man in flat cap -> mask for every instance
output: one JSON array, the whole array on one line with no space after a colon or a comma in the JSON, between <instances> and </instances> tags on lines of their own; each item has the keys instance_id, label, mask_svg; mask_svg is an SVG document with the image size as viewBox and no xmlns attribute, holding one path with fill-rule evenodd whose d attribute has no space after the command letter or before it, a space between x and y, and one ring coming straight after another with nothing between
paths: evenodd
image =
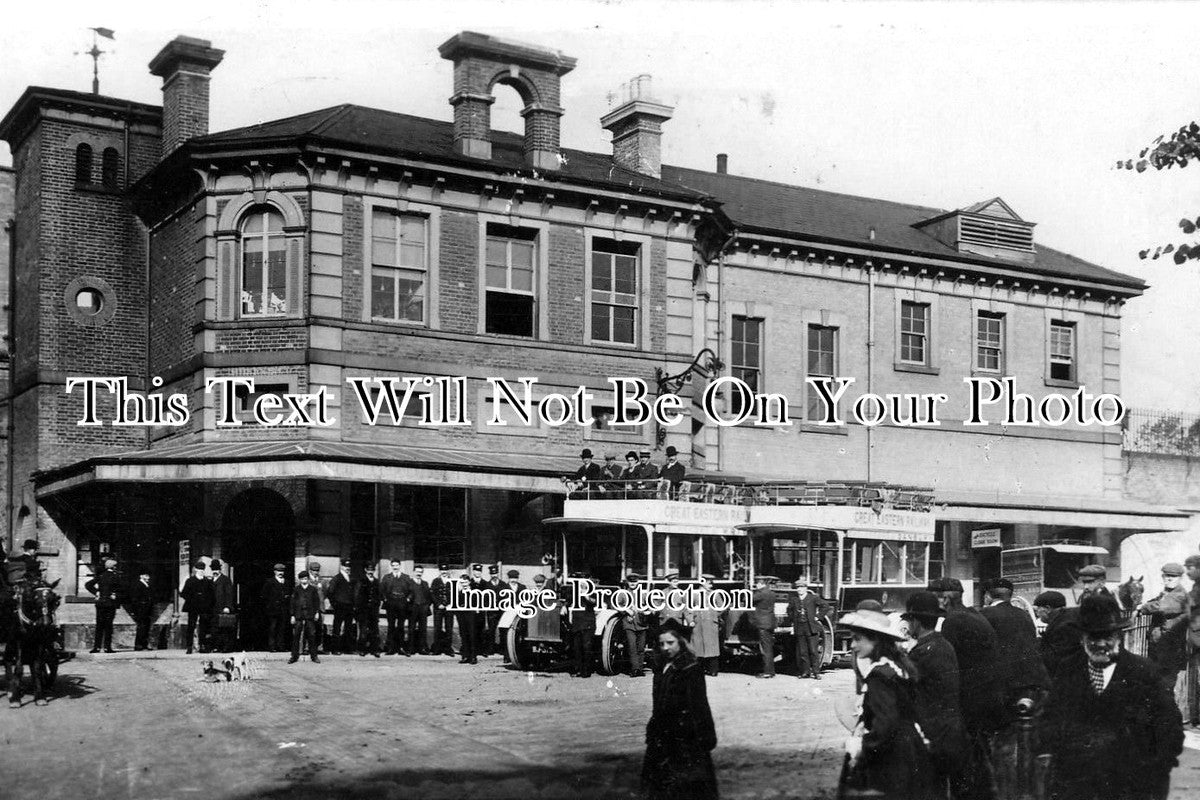
<instances>
[{"instance_id":1,"label":"man in flat cap","mask_svg":"<svg viewBox=\"0 0 1200 800\"><path fill-rule=\"evenodd\" d=\"M1106 585L1107 570L1104 566L1097 564L1090 564L1083 567L1078 571L1075 591L1078 602L1082 602L1082 598L1095 593L1112 595ZM1080 610L1078 605L1065 609L1064 615L1064 624L1075 631L1073 649L1080 649L1079 638L1078 617Z\"/></svg>"},{"instance_id":2,"label":"man in flat cap","mask_svg":"<svg viewBox=\"0 0 1200 800\"><path fill-rule=\"evenodd\" d=\"M980 611L996 633L997 646L998 676L1002 684L1004 702L1009 722L1015 721L1016 704L1025 697L1039 703L1050 684L1050 677L1039 654L1036 627L1028 611L1012 606L1014 585L1008 579L998 578L985 583L985 597L988 604Z\"/></svg>"},{"instance_id":3,"label":"man in flat cap","mask_svg":"<svg viewBox=\"0 0 1200 800\"><path fill-rule=\"evenodd\" d=\"M774 653L774 634L776 622L775 615L775 593L772 586L776 579L772 576L758 575L755 582L756 587L752 597L753 610L750 614L751 621L758 634L762 664L762 670L756 677L762 679L775 678Z\"/></svg>"},{"instance_id":4,"label":"man in flat cap","mask_svg":"<svg viewBox=\"0 0 1200 800\"><path fill-rule=\"evenodd\" d=\"M928 590L934 593L945 616L941 632L954 648L960 669L960 701L963 718L971 748L974 767L969 776L972 780L970 787L962 787L956 796L987 800L996 796L990 758L991 738L997 728L1002 712L1001 686L998 674L998 653L995 631L978 610L964 605L962 599L964 587L957 578L940 578L928 583Z\"/></svg>"},{"instance_id":5,"label":"man in flat cap","mask_svg":"<svg viewBox=\"0 0 1200 800\"><path fill-rule=\"evenodd\" d=\"M355 595L351 571L351 559L341 559L339 571L330 581L326 591L326 598L333 610L333 624L332 635L328 648L331 655L338 655L342 653L352 654L355 650L354 621Z\"/></svg>"},{"instance_id":6,"label":"man in flat cap","mask_svg":"<svg viewBox=\"0 0 1200 800\"><path fill-rule=\"evenodd\" d=\"M647 633L649 626L649 618L645 610L636 606L636 595L642 576L634 571L626 575L624 588L628 589L635 600L628 610L621 611L622 623L626 640L627 651L630 661L630 677L642 677L645 673L645 656Z\"/></svg>"},{"instance_id":7,"label":"man in flat cap","mask_svg":"<svg viewBox=\"0 0 1200 800\"><path fill-rule=\"evenodd\" d=\"M636 486L638 490L636 496L644 498L653 497L654 491L659 475L659 468L651 462L651 451L647 449L638 452L639 461L633 476L638 482Z\"/></svg>"},{"instance_id":8,"label":"man in flat cap","mask_svg":"<svg viewBox=\"0 0 1200 800\"><path fill-rule=\"evenodd\" d=\"M1065 595L1057 591L1049 590L1041 593L1034 599L1033 606L1036 617L1046 625L1039 640L1039 652L1048 674L1052 679L1061 663L1079 648L1079 633L1065 613L1066 609Z\"/></svg>"},{"instance_id":9,"label":"man in flat cap","mask_svg":"<svg viewBox=\"0 0 1200 800\"><path fill-rule=\"evenodd\" d=\"M807 578L799 578L793 583L797 593L789 598L787 614L793 628L797 677L802 678L809 677L819 680L822 661L819 646L824 634L821 618L827 615L832 608L827 602L811 590Z\"/></svg>"},{"instance_id":10,"label":"man in flat cap","mask_svg":"<svg viewBox=\"0 0 1200 800\"><path fill-rule=\"evenodd\" d=\"M430 655L426 630L433 600L431 586L424 578L424 567L420 565L415 565L412 580L412 605L410 615L410 624L407 637L409 646L419 655Z\"/></svg>"},{"instance_id":11,"label":"man in flat cap","mask_svg":"<svg viewBox=\"0 0 1200 800\"><path fill-rule=\"evenodd\" d=\"M301 571L297 576L297 584L293 591L289 608L291 621L293 625L293 635L291 655L288 664L296 663L299 659L303 643L307 645L312 663L319 663L318 646L314 639L316 626L322 614L320 597L308 571Z\"/></svg>"},{"instance_id":12,"label":"man in flat cap","mask_svg":"<svg viewBox=\"0 0 1200 800\"><path fill-rule=\"evenodd\" d=\"M908 654L916 668L916 704L922 730L930 743L930 752L936 773L936 786L940 797L945 797L948 788L953 787L953 797L967 796L972 770L969 747L961 712L961 695L958 660L954 648L936 628L941 609L937 597L931 591L917 591L908 597L905 613L901 615L916 643Z\"/></svg>"},{"instance_id":13,"label":"man in flat cap","mask_svg":"<svg viewBox=\"0 0 1200 800\"><path fill-rule=\"evenodd\" d=\"M601 469L601 474L603 481L602 485L605 491L620 491L621 487L620 481L623 470L622 466L617 462L615 454L608 453L604 456L605 462Z\"/></svg>"},{"instance_id":14,"label":"man in flat cap","mask_svg":"<svg viewBox=\"0 0 1200 800\"><path fill-rule=\"evenodd\" d=\"M1200 553L1186 557L1184 565L1187 576L1192 582L1192 587L1188 594L1189 604L1188 608L1187 639L1190 652L1188 664L1189 684L1189 724L1195 727L1200 726Z\"/></svg>"},{"instance_id":15,"label":"man in flat cap","mask_svg":"<svg viewBox=\"0 0 1200 800\"><path fill-rule=\"evenodd\" d=\"M1188 594L1181 584L1181 579L1185 571L1183 565L1173 562L1163 564L1161 571L1163 590L1158 596L1142 604L1137 613L1151 616L1147 656L1158 668L1165 686L1173 693L1180 672L1186 668L1187 656Z\"/></svg>"},{"instance_id":16,"label":"man in flat cap","mask_svg":"<svg viewBox=\"0 0 1200 800\"><path fill-rule=\"evenodd\" d=\"M276 562L273 566L273 575L265 581L261 592L260 603L267 620L268 630L268 649L272 652L283 652L287 647L286 639L290 614L290 600L291 594L286 581L286 564Z\"/></svg>"},{"instance_id":17,"label":"man in flat cap","mask_svg":"<svg viewBox=\"0 0 1200 800\"><path fill-rule=\"evenodd\" d=\"M1169 777L1183 746L1182 719L1174 700L1164 686L1154 665L1122 648L1126 621L1116 598L1109 593L1092 592L1081 598L1078 617L1082 651L1072 655L1058 670L1045 708L1039 736L1042 749L1051 756L1050 796L1058 800L1165 800L1169 793Z\"/></svg>"},{"instance_id":18,"label":"man in flat cap","mask_svg":"<svg viewBox=\"0 0 1200 800\"><path fill-rule=\"evenodd\" d=\"M21 562L24 566L24 578L31 583L39 582L42 578L42 572L40 563L37 557L39 546L37 539L26 539L22 544L22 551L19 555L13 556L10 560L14 562Z\"/></svg>"}]
</instances>

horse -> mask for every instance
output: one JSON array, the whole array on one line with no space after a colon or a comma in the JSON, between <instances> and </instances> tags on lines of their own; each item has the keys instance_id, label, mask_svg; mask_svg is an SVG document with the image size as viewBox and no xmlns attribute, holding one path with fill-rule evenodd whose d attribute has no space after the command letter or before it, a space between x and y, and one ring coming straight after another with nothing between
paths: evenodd
<instances>
[{"instance_id":1,"label":"horse","mask_svg":"<svg viewBox=\"0 0 1200 800\"><path fill-rule=\"evenodd\" d=\"M58 660L55 650L57 631L55 616L60 600L54 589L59 581L49 584L42 581L22 581L14 586L0 615L4 618L6 644L4 654L5 675L9 693L9 708L21 707L23 668L29 664L36 706L47 705L46 692L56 673Z\"/></svg>"},{"instance_id":2,"label":"horse","mask_svg":"<svg viewBox=\"0 0 1200 800\"><path fill-rule=\"evenodd\" d=\"M1132 576L1118 587L1118 599L1123 610L1128 614L1132 614L1141 604L1144 594L1143 576Z\"/></svg>"}]
</instances>

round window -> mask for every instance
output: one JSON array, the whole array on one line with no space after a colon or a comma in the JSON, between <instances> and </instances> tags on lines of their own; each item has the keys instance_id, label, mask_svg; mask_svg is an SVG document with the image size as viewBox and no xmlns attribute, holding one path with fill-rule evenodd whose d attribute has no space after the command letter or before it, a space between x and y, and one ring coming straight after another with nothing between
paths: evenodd
<instances>
[{"instance_id":1,"label":"round window","mask_svg":"<svg viewBox=\"0 0 1200 800\"><path fill-rule=\"evenodd\" d=\"M83 314L87 316L94 316L98 314L103 310L104 304L103 294L98 290L94 288L84 288L77 292L75 299L77 309Z\"/></svg>"}]
</instances>

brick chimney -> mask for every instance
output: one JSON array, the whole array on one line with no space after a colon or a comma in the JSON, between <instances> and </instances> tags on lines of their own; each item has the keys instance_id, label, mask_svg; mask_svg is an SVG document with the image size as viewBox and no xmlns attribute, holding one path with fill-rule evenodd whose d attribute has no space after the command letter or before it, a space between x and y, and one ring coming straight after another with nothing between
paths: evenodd
<instances>
[{"instance_id":1,"label":"brick chimney","mask_svg":"<svg viewBox=\"0 0 1200 800\"><path fill-rule=\"evenodd\" d=\"M612 132L613 159L621 167L656 178L661 178L661 124L672 117L674 108L657 102L652 96L651 76L642 74L623 85L624 103L601 118L602 127Z\"/></svg>"},{"instance_id":2,"label":"brick chimney","mask_svg":"<svg viewBox=\"0 0 1200 800\"><path fill-rule=\"evenodd\" d=\"M449 100L454 109L454 146L457 152L473 158L490 159L492 152L490 120L490 107L493 102L492 87L498 83L512 86L526 104L520 115L525 119L524 151L526 164L539 170L556 170L560 168L560 89L561 77L575 68L576 60L557 51L464 30L439 46L439 54L454 63L454 93Z\"/></svg>"},{"instance_id":3,"label":"brick chimney","mask_svg":"<svg viewBox=\"0 0 1200 800\"><path fill-rule=\"evenodd\" d=\"M209 86L211 70L221 62L225 51L213 48L210 41L181 35L170 42L149 63L149 72L163 79L163 115L162 154L163 159L189 139L207 134L209 130Z\"/></svg>"}]
</instances>

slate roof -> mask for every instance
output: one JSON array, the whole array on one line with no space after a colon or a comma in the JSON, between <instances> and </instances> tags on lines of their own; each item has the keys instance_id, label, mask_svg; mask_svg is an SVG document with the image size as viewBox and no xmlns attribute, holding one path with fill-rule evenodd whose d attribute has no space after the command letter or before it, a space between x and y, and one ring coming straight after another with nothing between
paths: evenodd
<instances>
[{"instance_id":1,"label":"slate roof","mask_svg":"<svg viewBox=\"0 0 1200 800\"><path fill-rule=\"evenodd\" d=\"M614 165L611 155L564 149L567 161L559 172L543 177L698 202L714 201L741 231L773 234L991 266L1007 270L1086 282L1096 282L1140 292L1147 287L1143 281L1042 245L1036 246L1035 264L960 252L913 225L947 214L947 210L848 195L752 178L663 165L661 181ZM383 154L403 155L441 163L455 163L479 170L481 161L457 154L453 148L452 123L348 104L196 138L188 144L201 151L229 146L262 146L306 140ZM523 156L523 136L494 130L491 167L499 173L530 173Z\"/></svg>"},{"instance_id":2,"label":"slate roof","mask_svg":"<svg viewBox=\"0 0 1200 800\"><path fill-rule=\"evenodd\" d=\"M1078 280L1101 282L1141 290L1147 286L1140 279L1099 266L1040 244L1036 246L1035 265L1027 265L1005 259L962 253L913 226L934 217L946 214L945 210L836 193L752 178L667 166L663 167L663 176L665 180L710 194L722 202L724 212L743 230L773 234L805 236L862 247L877 247L918 255L990 264L1001 268ZM869 233L873 227L876 231L873 241Z\"/></svg>"},{"instance_id":3,"label":"slate roof","mask_svg":"<svg viewBox=\"0 0 1200 800\"><path fill-rule=\"evenodd\" d=\"M235 143L241 146L308 139L328 144L339 143L356 149L383 154L406 155L443 163L457 163L479 170L481 161L454 152L452 123L349 104L191 139L189 144L201 150ZM607 186L623 191L644 192L695 202L703 201L705 196L676 182L668 183L615 165L611 156L564 148L562 152L568 161L554 174L542 173L541 177ZM531 172L524 159L523 135L493 130L491 167L499 173Z\"/></svg>"}]
</instances>

